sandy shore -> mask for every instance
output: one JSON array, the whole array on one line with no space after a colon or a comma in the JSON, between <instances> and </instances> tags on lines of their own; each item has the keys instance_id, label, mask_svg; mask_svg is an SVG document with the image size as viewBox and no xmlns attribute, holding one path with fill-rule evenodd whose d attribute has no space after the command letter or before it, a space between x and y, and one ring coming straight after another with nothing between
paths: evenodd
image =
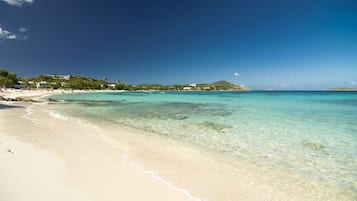
<instances>
[{"instance_id":1,"label":"sandy shore","mask_svg":"<svg viewBox=\"0 0 357 201\"><path fill-rule=\"evenodd\" d=\"M75 93L97 92L113 92L113 90L64 90L60 89L56 90L38 89L25 90L17 89L1 89L0 87L0 97L2 97L6 99L11 99L22 98L25 100L38 100L43 97L46 96L58 94ZM123 91L117 90L115 91L117 92L121 92Z\"/></svg>"},{"instance_id":2,"label":"sandy shore","mask_svg":"<svg viewBox=\"0 0 357 201\"><path fill-rule=\"evenodd\" d=\"M91 124L83 123L46 111L46 103L29 103L2 101L0 107L0 200L12 201L71 200L96 200L100 201L121 200L173 200L267 200L280 197L279 193L272 194L271 190L266 191L267 187L259 187L249 183L244 179L245 173L238 175L226 168L222 169L223 165L188 147L179 145L165 140L161 142L155 138L151 139L139 137L125 130L111 129L103 129ZM63 93L59 91L43 91L39 90L29 91L10 91L2 92L1 96L14 98L19 97L34 99L49 95Z\"/></svg>"},{"instance_id":3,"label":"sandy shore","mask_svg":"<svg viewBox=\"0 0 357 201\"><path fill-rule=\"evenodd\" d=\"M56 119L44 112L34 109L31 104L1 102L0 111L0 200L12 201L71 200L172 200L199 200L180 188L176 188L153 174L126 160L122 147L113 145L109 139L103 137L99 131L90 127L81 126L77 123ZM44 91L32 91L22 93L18 92L8 93L8 97L25 97L37 97L55 93Z\"/></svg>"},{"instance_id":4,"label":"sandy shore","mask_svg":"<svg viewBox=\"0 0 357 201\"><path fill-rule=\"evenodd\" d=\"M256 168L243 161L229 166L221 155L216 156L212 153L155 135L145 134L130 130L103 125L99 126L77 119L71 119L49 111L47 103L31 103L0 101L0 200L12 201L85 200L101 201L134 200L173 200L223 200L227 201L248 200L349 200L331 196L338 195L338 191L329 187L327 192L320 184L310 182L309 178L304 178L293 175L289 172L275 171L273 175L263 167ZM38 91L3 91L0 96L14 98L18 97L37 98L48 95L62 93L61 91ZM286 180L282 183L276 182L275 178ZM316 195L320 190L326 193Z\"/></svg>"},{"instance_id":5,"label":"sandy shore","mask_svg":"<svg viewBox=\"0 0 357 201\"><path fill-rule=\"evenodd\" d=\"M0 95L1 97L13 99L18 98L23 98L28 100L31 99L36 100L44 96L56 94L66 93L70 93L70 91L56 90L45 90L47 89L39 90L40 89L32 90L26 90L8 89L1 89L0 91Z\"/></svg>"}]
</instances>

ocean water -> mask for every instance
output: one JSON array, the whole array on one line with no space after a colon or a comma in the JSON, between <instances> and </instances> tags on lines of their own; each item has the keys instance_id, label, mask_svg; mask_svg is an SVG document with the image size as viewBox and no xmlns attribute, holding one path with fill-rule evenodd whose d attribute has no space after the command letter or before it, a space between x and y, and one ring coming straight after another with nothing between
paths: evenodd
<instances>
[{"instance_id":1,"label":"ocean water","mask_svg":"<svg viewBox=\"0 0 357 201\"><path fill-rule=\"evenodd\" d=\"M337 186L343 190L340 192L352 200L357 198L357 92L304 92L254 91L252 92L159 92L87 93L56 95L50 98L58 101L50 107L64 115L87 119L94 122L108 122L112 124L125 126L144 131L180 142L187 143L225 155L232 160L245 160L254 164L293 173L327 185Z\"/></svg>"}]
</instances>

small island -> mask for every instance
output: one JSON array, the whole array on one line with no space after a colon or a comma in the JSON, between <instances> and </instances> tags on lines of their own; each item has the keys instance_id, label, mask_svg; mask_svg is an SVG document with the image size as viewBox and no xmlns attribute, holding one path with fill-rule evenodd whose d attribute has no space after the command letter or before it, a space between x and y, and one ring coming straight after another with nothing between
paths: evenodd
<instances>
[{"instance_id":1,"label":"small island","mask_svg":"<svg viewBox=\"0 0 357 201\"><path fill-rule=\"evenodd\" d=\"M340 88L330 88L329 91L357 91L357 88L350 88L346 87L342 87Z\"/></svg>"}]
</instances>

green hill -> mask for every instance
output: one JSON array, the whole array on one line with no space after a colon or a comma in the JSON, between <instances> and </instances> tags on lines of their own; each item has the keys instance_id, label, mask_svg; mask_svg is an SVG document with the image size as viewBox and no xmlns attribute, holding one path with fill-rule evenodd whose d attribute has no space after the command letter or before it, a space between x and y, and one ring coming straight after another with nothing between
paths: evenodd
<instances>
[{"instance_id":1,"label":"green hill","mask_svg":"<svg viewBox=\"0 0 357 201\"><path fill-rule=\"evenodd\" d=\"M229 82L224 80L221 80L213 83L211 83L211 86L224 87L235 87L238 85L235 85Z\"/></svg>"},{"instance_id":2,"label":"green hill","mask_svg":"<svg viewBox=\"0 0 357 201\"><path fill-rule=\"evenodd\" d=\"M245 91L249 91L250 89L244 86L242 86L236 85L224 80L221 80L210 84L209 86L217 90L232 90Z\"/></svg>"}]
</instances>

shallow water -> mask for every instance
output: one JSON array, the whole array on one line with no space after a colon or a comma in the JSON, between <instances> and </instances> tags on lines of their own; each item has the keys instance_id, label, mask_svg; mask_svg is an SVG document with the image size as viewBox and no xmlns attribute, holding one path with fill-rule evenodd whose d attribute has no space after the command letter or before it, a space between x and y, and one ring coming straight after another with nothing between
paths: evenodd
<instances>
[{"instance_id":1,"label":"shallow water","mask_svg":"<svg viewBox=\"0 0 357 201\"><path fill-rule=\"evenodd\" d=\"M97 123L104 122L116 125L128 126L137 129L147 131L153 135L157 135L201 147L229 156L230 160L245 160L254 164L293 173L312 180L321 182L327 185L338 186L349 198L357 198L357 92L262 92L161 92L148 93L144 92L106 93L91 93L69 94L54 96L50 98L61 101L51 106L62 114L80 118L84 118Z\"/></svg>"}]
</instances>

